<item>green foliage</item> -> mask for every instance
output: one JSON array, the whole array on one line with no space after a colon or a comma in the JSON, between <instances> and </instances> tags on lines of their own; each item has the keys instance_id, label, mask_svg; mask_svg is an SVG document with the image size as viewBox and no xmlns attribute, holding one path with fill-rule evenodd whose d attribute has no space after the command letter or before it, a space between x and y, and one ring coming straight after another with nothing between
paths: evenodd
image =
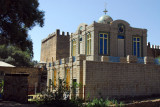
<instances>
[{"instance_id":1,"label":"green foliage","mask_svg":"<svg viewBox=\"0 0 160 107\"><path fill-rule=\"evenodd\" d=\"M33 58L33 46L32 42L29 38L28 35L28 30L30 30L37 24L41 26L42 27L44 23L44 12L39 10L38 7L39 5L38 0L0 0L0 45L4 44L9 45L11 45L10 44L20 48L23 51L28 51L32 56Z\"/></svg>"},{"instance_id":2,"label":"green foliage","mask_svg":"<svg viewBox=\"0 0 160 107\"><path fill-rule=\"evenodd\" d=\"M109 99L103 100L102 98L100 99L95 98L95 99L92 100L94 101L89 102L87 106L88 107L107 107L113 105L116 107L123 107L123 102L120 102L120 105L117 100L107 100Z\"/></svg>"},{"instance_id":3,"label":"green foliage","mask_svg":"<svg viewBox=\"0 0 160 107\"><path fill-rule=\"evenodd\" d=\"M39 102L37 99L36 103L40 106L47 105L47 106L64 107L107 107L113 105L111 106L120 107L124 107L123 102L119 102L116 100L107 100L109 99L104 100L101 98L102 99L98 99L96 98L89 102L85 104L84 105L84 100L80 99L81 98L72 97L72 99L69 99L69 97L66 99L64 96L64 94L66 94L70 95L70 91L66 88L65 81L59 78L59 83L58 87L57 87L55 92L53 93L49 91L47 91L43 94L42 95L41 99ZM82 85L75 82L73 82L71 88L72 89L74 89L78 87L82 87L80 86ZM88 97L90 97L90 94L88 94Z\"/></svg>"},{"instance_id":4,"label":"green foliage","mask_svg":"<svg viewBox=\"0 0 160 107\"><path fill-rule=\"evenodd\" d=\"M72 92L72 98L75 99L76 99L76 88L82 89L80 88L82 88L82 84L80 82L79 84L76 82L72 82L71 88Z\"/></svg>"},{"instance_id":5,"label":"green foliage","mask_svg":"<svg viewBox=\"0 0 160 107\"><path fill-rule=\"evenodd\" d=\"M3 59L4 59L4 61L13 65L18 66L24 66L29 67L33 66L32 57L29 52L25 51L23 51L19 48L18 48L15 46L10 46L12 45L8 46L4 45L0 45L0 58Z\"/></svg>"},{"instance_id":6,"label":"green foliage","mask_svg":"<svg viewBox=\"0 0 160 107\"><path fill-rule=\"evenodd\" d=\"M66 86L66 82L63 80L59 78L59 84L57 88L56 86L56 91L53 93L49 90L43 93L40 101L37 100L36 102L39 106L43 105L41 106L45 105L52 106L54 105L56 107L81 107L83 106L83 102L84 102L82 99L73 97L74 98L70 99L69 100L70 90L68 90ZM72 85L72 88L76 88L77 87L81 85L79 83L78 85L75 81ZM67 99L64 95L68 96Z\"/></svg>"},{"instance_id":7,"label":"green foliage","mask_svg":"<svg viewBox=\"0 0 160 107\"><path fill-rule=\"evenodd\" d=\"M48 92L47 90L44 92L43 93L40 99L41 99L39 103L37 100L37 104L52 105L56 105L63 104L65 102L64 99L64 94L70 94L70 93L67 89L65 85L65 81L60 79L57 80L59 80L59 84L58 87L54 87L56 88L56 91L54 93L50 91L52 90L48 89Z\"/></svg>"},{"instance_id":8,"label":"green foliage","mask_svg":"<svg viewBox=\"0 0 160 107\"><path fill-rule=\"evenodd\" d=\"M87 100L86 98L87 102L90 98L90 93L87 94Z\"/></svg>"},{"instance_id":9,"label":"green foliage","mask_svg":"<svg viewBox=\"0 0 160 107\"><path fill-rule=\"evenodd\" d=\"M120 102L119 106L122 107L124 107L124 103L122 102Z\"/></svg>"}]
</instances>

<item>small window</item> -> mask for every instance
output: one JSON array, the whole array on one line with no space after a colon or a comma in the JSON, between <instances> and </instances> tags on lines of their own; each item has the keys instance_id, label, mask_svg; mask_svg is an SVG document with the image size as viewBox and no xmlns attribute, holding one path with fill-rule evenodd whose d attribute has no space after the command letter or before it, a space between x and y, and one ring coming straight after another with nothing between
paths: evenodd
<instances>
[{"instance_id":1,"label":"small window","mask_svg":"<svg viewBox=\"0 0 160 107\"><path fill-rule=\"evenodd\" d=\"M51 63L49 63L49 67L51 67Z\"/></svg>"},{"instance_id":2,"label":"small window","mask_svg":"<svg viewBox=\"0 0 160 107\"><path fill-rule=\"evenodd\" d=\"M82 38L80 38L79 41L82 41Z\"/></svg>"},{"instance_id":3,"label":"small window","mask_svg":"<svg viewBox=\"0 0 160 107\"><path fill-rule=\"evenodd\" d=\"M60 60L60 66L62 64L62 60L60 58L59 62Z\"/></svg>"},{"instance_id":4,"label":"small window","mask_svg":"<svg viewBox=\"0 0 160 107\"><path fill-rule=\"evenodd\" d=\"M125 32L125 26L123 24L119 24L118 27L118 33L120 34L124 34Z\"/></svg>"}]
</instances>

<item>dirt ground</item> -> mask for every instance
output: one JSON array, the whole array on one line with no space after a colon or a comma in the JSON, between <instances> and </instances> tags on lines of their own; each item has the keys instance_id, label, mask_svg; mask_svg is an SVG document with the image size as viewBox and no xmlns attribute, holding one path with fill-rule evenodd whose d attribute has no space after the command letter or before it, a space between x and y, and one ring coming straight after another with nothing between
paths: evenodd
<instances>
[{"instance_id":1,"label":"dirt ground","mask_svg":"<svg viewBox=\"0 0 160 107\"><path fill-rule=\"evenodd\" d=\"M21 104L16 102L10 101L0 101L0 107L38 107L34 104Z\"/></svg>"},{"instance_id":2,"label":"dirt ground","mask_svg":"<svg viewBox=\"0 0 160 107\"><path fill-rule=\"evenodd\" d=\"M129 104L124 105L126 106L124 107L160 107L160 99L154 99L152 100L137 101Z\"/></svg>"}]
</instances>

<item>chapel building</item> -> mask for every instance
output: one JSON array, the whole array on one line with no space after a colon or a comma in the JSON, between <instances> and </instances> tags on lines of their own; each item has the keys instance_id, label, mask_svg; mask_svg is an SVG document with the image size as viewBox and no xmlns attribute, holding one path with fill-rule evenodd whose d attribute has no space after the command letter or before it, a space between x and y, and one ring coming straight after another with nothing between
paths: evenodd
<instances>
[{"instance_id":1,"label":"chapel building","mask_svg":"<svg viewBox=\"0 0 160 107\"><path fill-rule=\"evenodd\" d=\"M97 22L95 21L90 25L83 23L79 25L76 32L69 35L68 32L66 36L63 31L61 36L60 34L60 30L56 30L56 32L49 35L46 39L42 40L41 57L41 61L47 63L48 76L47 77L47 85L49 90L54 92L59 83L59 80L64 80L68 89L68 90L72 90L72 83L75 82L82 85L80 87L76 87L70 94L71 96L74 95L81 98L86 99L89 94L90 99L104 97L102 98L113 97L136 96L152 95L155 94L160 94L160 66L156 64L154 58L150 56L147 56L147 29L137 28L131 27L129 23L123 20L114 20L108 15L102 15Z\"/></svg>"}]
</instances>

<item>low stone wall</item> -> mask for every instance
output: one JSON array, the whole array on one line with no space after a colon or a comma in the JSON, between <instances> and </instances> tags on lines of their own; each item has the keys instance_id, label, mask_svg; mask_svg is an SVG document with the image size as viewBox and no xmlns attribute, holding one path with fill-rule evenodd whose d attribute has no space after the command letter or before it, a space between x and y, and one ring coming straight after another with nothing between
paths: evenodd
<instances>
[{"instance_id":1,"label":"low stone wall","mask_svg":"<svg viewBox=\"0 0 160 107\"><path fill-rule=\"evenodd\" d=\"M0 74L4 75L4 74L8 73L7 74L24 73L28 73L29 74L28 78L28 82L29 92L28 94L34 94L35 88L35 84L37 87L37 91L41 91L41 86L43 89L44 87L45 89L46 83L47 77L46 80L42 80L42 76L44 75L44 72L41 70L37 68L33 68L19 67L13 67L15 68L7 67L0 67ZM43 85L44 83L45 85Z\"/></svg>"},{"instance_id":2,"label":"low stone wall","mask_svg":"<svg viewBox=\"0 0 160 107\"><path fill-rule=\"evenodd\" d=\"M85 97L86 99L89 95L91 99L103 97L103 98L112 97L138 96L151 95L156 94L160 94L160 66L152 64L147 64L127 63L117 63L105 62L87 61L82 62L84 63L83 66L85 66L84 71L84 83L85 87L84 91Z\"/></svg>"}]
</instances>

